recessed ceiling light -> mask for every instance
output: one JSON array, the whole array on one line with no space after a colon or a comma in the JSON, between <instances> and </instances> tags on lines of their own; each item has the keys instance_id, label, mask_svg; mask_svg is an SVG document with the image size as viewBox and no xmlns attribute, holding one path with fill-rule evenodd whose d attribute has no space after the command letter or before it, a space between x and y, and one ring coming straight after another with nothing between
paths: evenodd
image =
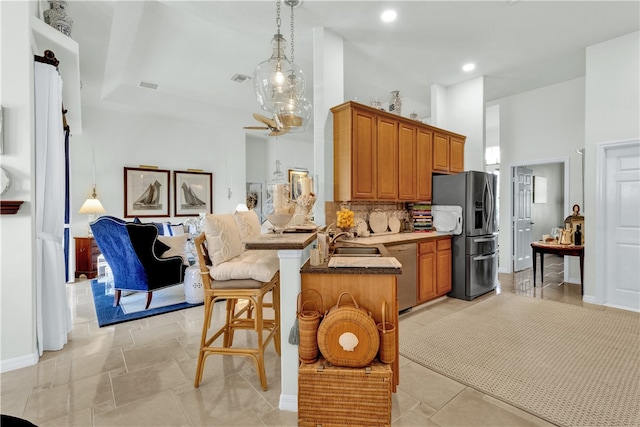
<instances>
[{"instance_id":1,"label":"recessed ceiling light","mask_svg":"<svg viewBox=\"0 0 640 427\"><path fill-rule=\"evenodd\" d=\"M466 72L469 72L475 69L476 65L472 63L468 63L464 65L463 64L462 70Z\"/></svg>"},{"instance_id":2,"label":"recessed ceiling light","mask_svg":"<svg viewBox=\"0 0 640 427\"><path fill-rule=\"evenodd\" d=\"M395 10L387 10L382 13L380 17L383 22L391 22L395 20L397 16L397 14Z\"/></svg>"}]
</instances>

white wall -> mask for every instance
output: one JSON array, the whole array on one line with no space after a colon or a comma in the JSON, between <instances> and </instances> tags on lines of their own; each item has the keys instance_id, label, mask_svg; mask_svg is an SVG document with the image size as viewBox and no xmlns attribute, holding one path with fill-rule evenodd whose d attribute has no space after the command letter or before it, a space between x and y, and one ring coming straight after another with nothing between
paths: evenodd
<instances>
[{"instance_id":1,"label":"white wall","mask_svg":"<svg viewBox=\"0 0 640 427\"><path fill-rule=\"evenodd\" d=\"M569 207L575 203L579 203L582 196L581 171L581 157L575 150L584 147L584 77L562 83L500 99L490 105L500 104L500 145L501 149L500 200L500 272L512 272L511 256L512 250L510 214L511 193L510 176L510 169L513 164L542 163L563 157L569 157L569 193L567 197Z\"/></svg>"},{"instance_id":2,"label":"white wall","mask_svg":"<svg viewBox=\"0 0 640 427\"><path fill-rule=\"evenodd\" d=\"M33 101L33 53L31 49L31 34L29 18L36 13L36 2L0 2L1 59L2 65L0 102L3 107L4 154L0 155L0 164L10 175L12 180L10 189L1 197L5 200L24 200L23 204L16 215L0 215L0 348L1 372L33 364L38 360L36 347L35 310L34 204L33 173L34 142Z\"/></svg>"},{"instance_id":3,"label":"white wall","mask_svg":"<svg viewBox=\"0 0 640 427\"><path fill-rule=\"evenodd\" d=\"M596 179L596 145L603 142L637 139L640 138L640 31L589 47L586 52L585 141L585 212L595 212L597 184ZM586 245L585 250L585 262L584 271L585 277L584 292L590 302L595 302L597 257L594 246ZM598 225L596 219L585 214L585 236L594 236Z\"/></svg>"}]
</instances>

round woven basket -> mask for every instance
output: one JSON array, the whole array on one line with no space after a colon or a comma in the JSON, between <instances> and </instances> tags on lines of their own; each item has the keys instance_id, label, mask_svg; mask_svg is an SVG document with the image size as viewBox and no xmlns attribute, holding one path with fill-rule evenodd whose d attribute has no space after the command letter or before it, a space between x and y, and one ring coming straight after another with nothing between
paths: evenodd
<instances>
[{"instance_id":1,"label":"round woven basket","mask_svg":"<svg viewBox=\"0 0 640 427\"><path fill-rule=\"evenodd\" d=\"M335 306L329 310L318 328L317 338L320 351L326 360L335 366L354 367L363 367L369 365L378 352L380 342L377 327L369 312L359 306L351 294L345 292L340 295ZM353 305L341 305L341 300L344 295L351 297Z\"/></svg>"}]
</instances>

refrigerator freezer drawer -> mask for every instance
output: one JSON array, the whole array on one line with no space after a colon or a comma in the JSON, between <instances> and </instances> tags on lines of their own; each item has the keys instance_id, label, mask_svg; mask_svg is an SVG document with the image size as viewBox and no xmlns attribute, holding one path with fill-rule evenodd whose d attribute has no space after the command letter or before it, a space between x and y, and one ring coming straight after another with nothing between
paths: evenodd
<instances>
[{"instance_id":1,"label":"refrigerator freezer drawer","mask_svg":"<svg viewBox=\"0 0 640 427\"><path fill-rule=\"evenodd\" d=\"M498 272L498 252L476 255L466 255L466 286L465 293L468 300L469 300L493 290L497 286Z\"/></svg>"}]
</instances>

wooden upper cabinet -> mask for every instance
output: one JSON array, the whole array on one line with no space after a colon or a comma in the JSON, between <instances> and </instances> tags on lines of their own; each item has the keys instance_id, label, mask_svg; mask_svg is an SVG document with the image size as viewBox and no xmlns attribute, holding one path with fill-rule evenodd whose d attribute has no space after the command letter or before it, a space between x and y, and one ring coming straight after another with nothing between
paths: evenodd
<instances>
[{"instance_id":1,"label":"wooden upper cabinet","mask_svg":"<svg viewBox=\"0 0 640 427\"><path fill-rule=\"evenodd\" d=\"M420 161L417 150L416 127L404 123L400 123L398 133L398 198L401 200L407 200L411 201L418 200L425 200L417 198L418 165ZM429 168L429 179L431 179L431 168Z\"/></svg>"},{"instance_id":2,"label":"wooden upper cabinet","mask_svg":"<svg viewBox=\"0 0 640 427\"><path fill-rule=\"evenodd\" d=\"M432 193L432 156L433 132L430 130L418 128L416 135L416 200L421 201L431 201Z\"/></svg>"},{"instance_id":3,"label":"wooden upper cabinet","mask_svg":"<svg viewBox=\"0 0 640 427\"><path fill-rule=\"evenodd\" d=\"M453 134L447 134L435 131L433 138L433 171L440 173L458 173L464 171L464 146L466 138L464 136Z\"/></svg>"},{"instance_id":4,"label":"wooden upper cabinet","mask_svg":"<svg viewBox=\"0 0 640 427\"><path fill-rule=\"evenodd\" d=\"M376 116L369 111L349 108L344 104L333 109L334 131L334 200L343 201L360 199L369 200L375 200L377 196L376 157Z\"/></svg>"},{"instance_id":5,"label":"wooden upper cabinet","mask_svg":"<svg viewBox=\"0 0 640 427\"><path fill-rule=\"evenodd\" d=\"M433 172L449 172L449 136L435 131L433 138Z\"/></svg>"},{"instance_id":6,"label":"wooden upper cabinet","mask_svg":"<svg viewBox=\"0 0 640 427\"><path fill-rule=\"evenodd\" d=\"M398 121L383 117L378 117L377 126L377 199L382 200L394 200L398 199Z\"/></svg>"},{"instance_id":7,"label":"wooden upper cabinet","mask_svg":"<svg viewBox=\"0 0 640 427\"><path fill-rule=\"evenodd\" d=\"M450 136L450 172L454 173L458 173L464 171L464 149L465 139L460 137Z\"/></svg>"},{"instance_id":8,"label":"wooden upper cabinet","mask_svg":"<svg viewBox=\"0 0 640 427\"><path fill-rule=\"evenodd\" d=\"M432 191L432 172L443 173L453 173L464 170L464 145L465 137L412 120L357 103L350 101L332 108L334 140L334 201L360 200L431 201Z\"/></svg>"}]
</instances>

